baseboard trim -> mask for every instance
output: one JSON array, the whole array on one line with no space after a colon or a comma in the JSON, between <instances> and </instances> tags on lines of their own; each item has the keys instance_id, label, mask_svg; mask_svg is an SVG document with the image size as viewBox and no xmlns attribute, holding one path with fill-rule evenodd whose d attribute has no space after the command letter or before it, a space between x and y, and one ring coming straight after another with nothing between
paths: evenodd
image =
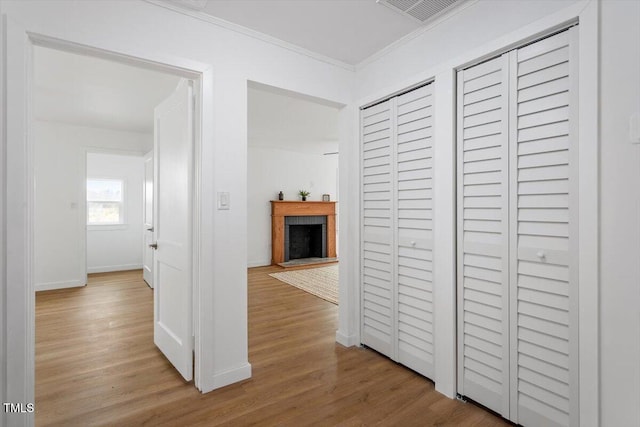
<instances>
[{"instance_id":1,"label":"baseboard trim","mask_svg":"<svg viewBox=\"0 0 640 427\"><path fill-rule=\"evenodd\" d=\"M109 272L124 271L141 269L143 268L142 264L126 264L122 265L114 265L108 266L88 267L87 270L87 274L96 273L102 273Z\"/></svg>"},{"instance_id":2,"label":"baseboard trim","mask_svg":"<svg viewBox=\"0 0 640 427\"><path fill-rule=\"evenodd\" d=\"M252 377L252 368L250 363L246 363L238 367L215 374L202 384L201 385L201 389L202 393L207 393L214 390Z\"/></svg>"},{"instance_id":3,"label":"baseboard trim","mask_svg":"<svg viewBox=\"0 0 640 427\"><path fill-rule=\"evenodd\" d=\"M438 392L451 399L453 399L456 397L456 393L455 384L454 387L441 386L439 383L435 383L435 390Z\"/></svg>"},{"instance_id":4,"label":"baseboard trim","mask_svg":"<svg viewBox=\"0 0 640 427\"><path fill-rule=\"evenodd\" d=\"M360 345L358 337L354 334L355 335L346 335L340 331L336 331L336 342L346 347L350 347Z\"/></svg>"},{"instance_id":5,"label":"baseboard trim","mask_svg":"<svg viewBox=\"0 0 640 427\"><path fill-rule=\"evenodd\" d=\"M85 286L86 284L84 280L77 279L75 280L65 281L51 282L36 284L35 287L36 292L38 291L42 291L60 289L79 287Z\"/></svg>"},{"instance_id":6,"label":"baseboard trim","mask_svg":"<svg viewBox=\"0 0 640 427\"><path fill-rule=\"evenodd\" d=\"M271 262L269 261L250 261L246 264L248 268L259 267L267 266L271 265Z\"/></svg>"}]
</instances>

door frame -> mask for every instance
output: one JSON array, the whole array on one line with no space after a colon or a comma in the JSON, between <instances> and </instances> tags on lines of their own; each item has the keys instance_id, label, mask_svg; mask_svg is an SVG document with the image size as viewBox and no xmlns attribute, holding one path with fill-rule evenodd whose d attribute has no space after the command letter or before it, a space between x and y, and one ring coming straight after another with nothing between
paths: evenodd
<instances>
[{"instance_id":1,"label":"door frame","mask_svg":"<svg viewBox=\"0 0 640 427\"><path fill-rule=\"evenodd\" d=\"M151 283L147 282L144 278L144 272L146 268L144 251L149 250L148 243L146 240L147 232L153 233L153 230L148 230L146 221L147 211L147 202L148 192L146 182L147 184L147 162L151 162L153 168L154 156L154 148L142 155L143 163L143 222L143 246L142 244L143 252L142 259L143 279L152 290L154 288L153 275L153 271L150 271L151 277L150 279ZM152 206L152 221L151 228L155 227L155 213ZM152 177L153 185L155 188L155 181L153 177L154 170L152 170ZM153 251L151 251L152 257L153 255Z\"/></svg>"},{"instance_id":2,"label":"door frame","mask_svg":"<svg viewBox=\"0 0 640 427\"><path fill-rule=\"evenodd\" d=\"M33 111L33 50L36 46L101 58L191 79L194 85L193 162L192 166L193 186L192 218L193 284L194 384L200 390L206 392L212 389L206 378L212 377L210 361L203 358L203 348L212 348L213 336L207 332L211 324L211 316L206 308L211 294L210 286L199 286L209 281L203 279L201 241L201 235L207 232L210 224L203 224L201 212L206 204L203 196L210 188L203 189L203 166L213 154L209 148L203 155L203 141L213 140L213 126L202 117L213 117L213 70L211 65L184 58L144 52L133 55L29 32L19 24L6 18L2 22L4 53L8 63L22 64L22 71L16 66L6 68L6 90L7 120L2 123L6 148L3 164L8 165L3 180L9 190L4 199L7 223L12 224L3 236L6 243L6 294L3 299L12 303L7 305L6 320L15 327L2 341L7 367L3 380L3 402L33 403L35 398L35 289L33 269L34 243L34 228ZM34 425L34 416L33 412L6 418L16 425ZM9 347L12 353L5 353Z\"/></svg>"}]
</instances>

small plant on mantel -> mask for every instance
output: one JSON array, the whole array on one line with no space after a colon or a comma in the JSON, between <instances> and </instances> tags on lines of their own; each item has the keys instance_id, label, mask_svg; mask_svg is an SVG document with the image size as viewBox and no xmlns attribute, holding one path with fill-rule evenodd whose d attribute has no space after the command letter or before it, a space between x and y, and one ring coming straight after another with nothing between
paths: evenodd
<instances>
[{"instance_id":1,"label":"small plant on mantel","mask_svg":"<svg viewBox=\"0 0 640 427\"><path fill-rule=\"evenodd\" d=\"M298 193L302 200L302 201L306 201L307 196L311 195L310 194L310 192L303 190L299 190L299 193Z\"/></svg>"}]
</instances>

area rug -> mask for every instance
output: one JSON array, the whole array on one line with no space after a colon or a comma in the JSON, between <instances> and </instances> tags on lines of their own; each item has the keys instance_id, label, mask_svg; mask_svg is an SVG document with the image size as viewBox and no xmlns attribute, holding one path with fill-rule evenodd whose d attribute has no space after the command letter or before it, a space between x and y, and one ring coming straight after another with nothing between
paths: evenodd
<instances>
[{"instance_id":1,"label":"area rug","mask_svg":"<svg viewBox=\"0 0 640 427\"><path fill-rule=\"evenodd\" d=\"M287 271L268 274L271 276L283 282L298 288L323 299L337 305L338 303L338 264L325 267Z\"/></svg>"}]
</instances>

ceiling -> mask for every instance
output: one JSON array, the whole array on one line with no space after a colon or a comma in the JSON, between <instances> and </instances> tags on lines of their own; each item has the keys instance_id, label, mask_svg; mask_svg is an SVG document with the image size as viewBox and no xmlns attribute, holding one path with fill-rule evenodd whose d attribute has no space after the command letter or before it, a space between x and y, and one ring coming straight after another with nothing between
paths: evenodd
<instances>
[{"instance_id":1,"label":"ceiling","mask_svg":"<svg viewBox=\"0 0 640 427\"><path fill-rule=\"evenodd\" d=\"M74 125L143 133L152 133L154 108L174 90L179 81L178 77L113 61L36 46L34 50L34 115L37 120L59 122ZM248 90L248 130L249 144L316 153L337 151L339 105L292 92L256 83L250 83Z\"/></svg>"},{"instance_id":2,"label":"ceiling","mask_svg":"<svg viewBox=\"0 0 640 427\"><path fill-rule=\"evenodd\" d=\"M372 0L162 0L162 4L179 4L182 10L227 21L263 33L349 65L354 65L422 26L419 21ZM40 47L34 48L35 118L77 125L147 133L153 133L153 109L173 91L179 81L178 77L113 61ZM268 145L288 149L311 149L324 152L335 151L337 144L338 106L290 92L256 84L249 84L249 143L253 145ZM466 0L380 0L399 5L416 5L428 2L428 6L438 3L450 5ZM159 0L148 0L158 4Z\"/></svg>"},{"instance_id":3,"label":"ceiling","mask_svg":"<svg viewBox=\"0 0 640 427\"><path fill-rule=\"evenodd\" d=\"M175 89L179 81L179 77L136 67L113 61L40 47L34 47L34 115L36 119L59 122L76 125L146 133L153 133L153 109Z\"/></svg>"},{"instance_id":4,"label":"ceiling","mask_svg":"<svg viewBox=\"0 0 640 427\"><path fill-rule=\"evenodd\" d=\"M250 82L248 88L248 146L276 148L313 154L322 154L337 151L338 145L339 105L281 89L257 83Z\"/></svg>"},{"instance_id":5,"label":"ceiling","mask_svg":"<svg viewBox=\"0 0 640 427\"><path fill-rule=\"evenodd\" d=\"M357 64L389 45L421 27L423 23L375 0L165 0L165 3L173 4L196 13L209 15L268 35L352 66ZM465 0L383 0L390 4L401 6L419 3L429 6L440 4L444 7L458 4Z\"/></svg>"}]
</instances>

